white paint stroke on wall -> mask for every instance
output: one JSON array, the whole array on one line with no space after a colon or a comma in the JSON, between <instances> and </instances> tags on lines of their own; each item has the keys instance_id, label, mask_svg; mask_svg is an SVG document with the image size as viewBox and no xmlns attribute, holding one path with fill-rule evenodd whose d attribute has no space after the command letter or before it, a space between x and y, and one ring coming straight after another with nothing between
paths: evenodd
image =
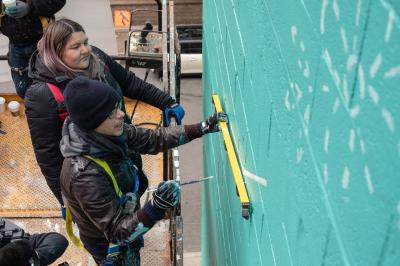
<instances>
[{"instance_id":1,"label":"white paint stroke on wall","mask_svg":"<svg viewBox=\"0 0 400 266\"><path fill-rule=\"evenodd\" d=\"M361 8L362 1L360 0L358 0L357 4L356 13L355 20L355 24L358 28L360 20Z\"/></svg>"},{"instance_id":2,"label":"white paint stroke on wall","mask_svg":"<svg viewBox=\"0 0 400 266\"><path fill-rule=\"evenodd\" d=\"M392 68L384 74L384 78L392 78L400 74L400 66L397 66Z\"/></svg>"},{"instance_id":3,"label":"white paint stroke on wall","mask_svg":"<svg viewBox=\"0 0 400 266\"><path fill-rule=\"evenodd\" d=\"M379 95L375 89L372 85L368 85L368 92L370 97L374 104L378 105L379 101Z\"/></svg>"},{"instance_id":4,"label":"white paint stroke on wall","mask_svg":"<svg viewBox=\"0 0 400 266\"><path fill-rule=\"evenodd\" d=\"M348 46L348 42L347 40L345 28L342 26L341 25L340 32L342 41L344 50L344 51L347 55L349 49Z\"/></svg>"},{"instance_id":5,"label":"white paint stroke on wall","mask_svg":"<svg viewBox=\"0 0 400 266\"><path fill-rule=\"evenodd\" d=\"M334 115L337 111L340 105L340 101L338 97L336 97L332 110L332 112Z\"/></svg>"},{"instance_id":6,"label":"white paint stroke on wall","mask_svg":"<svg viewBox=\"0 0 400 266\"><path fill-rule=\"evenodd\" d=\"M387 23L386 30L384 38L384 40L386 43L389 42L391 35L393 27L393 24L395 16L395 12L392 8L388 13L388 18Z\"/></svg>"},{"instance_id":7,"label":"white paint stroke on wall","mask_svg":"<svg viewBox=\"0 0 400 266\"><path fill-rule=\"evenodd\" d=\"M329 128L327 128L325 129L324 142L324 149L325 153L328 153L329 151L329 146L330 136L330 132Z\"/></svg>"},{"instance_id":8,"label":"white paint stroke on wall","mask_svg":"<svg viewBox=\"0 0 400 266\"><path fill-rule=\"evenodd\" d=\"M363 99L365 98L366 86L364 74L363 68L361 64L360 63L358 70L359 88L360 98Z\"/></svg>"},{"instance_id":9,"label":"white paint stroke on wall","mask_svg":"<svg viewBox=\"0 0 400 266\"><path fill-rule=\"evenodd\" d=\"M322 57L326 64L329 72L331 76L334 81L337 88L340 88L340 78L338 73L334 68L333 66L331 57L328 50L326 49L325 49L323 54Z\"/></svg>"},{"instance_id":10,"label":"white paint stroke on wall","mask_svg":"<svg viewBox=\"0 0 400 266\"><path fill-rule=\"evenodd\" d=\"M342 181L342 188L344 189L348 189L350 180L350 172L347 166L345 166L344 171L343 173L341 183Z\"/></svg>"},{"instance_id":11,"label":"white paint stroke on wall","mask_svg":"<svg viewBox=\"0 0 400 266\"><path fill-rule=\"evenodd\" d=\"M304 153L304 149L302 147L298 147L296 153L296 162L299 163L300 163L300 162L302 159Z\"/></svg>"},{"instance_id":12,"label":"white paint stroke on wall","mask_svg":"<svg viewBox=\"0 0 400 266\"><path fill-rule=\"evenodd\" d=\"M308 92L311 93L313 92L313 88L310 84L308 87Z\"/></svg>"},{"instance_id":13,"label":"white paint stroke on wall","mask_svg":"<svg viewBox=\"0 0 400 266\"><path fill-rule=\"evenodd\" d=\"M382 57L381 53L377 53L379 54L375 57L373 64L372 62L369 73L371 78L374 78L382 62Z\"/></svg>"},{"instance_id":14,"label":"white paint stroke on wall","mask_svg":"<svg viewBox=\"0 0 400 266\"><path fill-rule=\"evenodd\" d=\"M350 54L347 60L347 71L350 72L353 68L355 64L356 66L357 61L357 57L358 58L356 54Z\"/></svg>"},{"instance_id":15,"label":"white paint stroke on wall","mask_svg":"<svg viewBox=\"0 0 400 266\"><path fill-rule=\"evenodd\" d=\"M351 152L354 152L355 142L355 134L356 136L354 129L352 129L350 130L349 139L349 148Z\"/></svg>"},{"instance_id":16,"label":"white paint stroke on wall","mask_svg":"<svg viewBox=\"0 0 400 266\"><path fill-rule=\"evenodd\" d=\"M383 107L381 111L381 113L385 122L386 122L388 129L392 132L396 131L395 130L395 124L394 119L390 111Z\"/></svg>"},{"instance_id":17,"label":"white paint stroke on wall","mask_svg":"<svg viewBox=\"0 0 400 266\"><path fill-rule=\"evenodd\" d=\"M301 71L302 68L302 63L300 59L298 59L297 64L298 62L298 66Z\"/></svg>"},{"instance_id":18,"label":"white paint stroke on wall","mask_svg":"<svg viewBox=\"0 0 400 266\"><path fill-rule=\"evenodd\" d=\"M305 53L305 46L303 41L300 42L300 47L303 53L304 51Z\"/></svg>"},{"instance_id":19,"label":"white paint stroke on wall","mask_svg":"<svg viewBox=\"0 0 400 266\"><path fill-rule=\"evenodd\" d=\"M289 90L286 91L285 100L285 105L288 111L292 110L291 109L289 99L289 93L290 95Z\"/></svg>"},{"instance_id":20,"label":"white paint stroke on wall","mask_svg":"<svg viewBox=\"0 0 400 266\"><path fill-rule=\"evenodd\" d=\"M329 85L324 84L322 87L322 91L328 93L330 90L328 86Z\"/></svg>"},{"instance_id":21,"label":"white paint stroke on wall","mask_svg":"<svg viewBox=\"0 0 400 266\"><path fill-rule=\"evenodd\" d=\"M360 111L360 109L359 105L357 105L353 106L350 110L350 117L354 119L355 118L357 117Z\"/></svg>"},{"instance_id":22,"label":"white paint stroke on wall","mask_svg":"<svg viewBox=\"0 0 400 266\"><path fill-rule=\"evenodd\" d=\"M310 74L310 70L308 61L306 59L305 63L305 67L303 71L303 75L307 78L309 78Z\"/></svg>"},{"instance_id":23,"label":"white paint stroke on wall","mask_svg":"<svg viewBox=\"0 0 400 266\"><path fill-rule=\"evenodd\" d=\"M298 84L296 82L294 85L297 95L296 98L297 102L300 101L303 95L303 94Z\"/></svg>"},{"instance_id":24,"label":"white paint stroke on wall","mask_svg":"<svg viewBox=\"0 0 400 266\"><path fill-rule=\"evenodd\" d=\"M320 33L323 34L324 34L325 30L325 20L326 12L328 4L328 0L323 0L322 5L321 11L320 26Z\"/></svg>"},{"instance_id":25,"label":"white paint stroke on wall","mask_svg":"<svg viewBox=\"0 0 400 266\"><path fill-rule=\"evenodd\" d=\"M303 114L305 125L308 126L310 121L310 116L311 108L310 104L307 104L306 108L305 109L304 116Z\"/></svg>"},{"instance_id":26,"label":"white paint stroke on wall","mask_svg":"<svg viewBox=\"0 0 400 266\"><path fill-rule=\"evenodd\" d=\"M336 0L334 0L333 3L333 10L337 21L341 20L340 19L340 9L338 4Z\"/></svg>"},{"instance_id":27,"label":"white paint stroke on wall","mask_svg":"<svg viewBox=\"0 0 400 266\"><path fill-rule=\"evenodd\" d=\"M369 193L372 194L374 193L374 187L372 181L370 172L368 167L367 164L364 168L364 172L367 185Z\"/></svg>"},{"instance_id":28,"label":"white paint stroke on wall","mask_svg":"<svg viewBox=\"0 0 400 266\"><path fill-rule=\"evenodd\" d=\"M296 41L297 33L297 27L294 25L292 25L291 30L291 34L293 45Z\"/></svg>"},{"instance_id":29,"label":"white paint stroke on wall","mask_svg":"<svg viewBox=\"0 0 400 266\"><path fill-rule=\"evenodd\" d=\"M347 75L345 73L343 76L343 95L345 103L348 105L350 100L348 85L347 79Z\"/></svg>"},{"instance_id":30,"label":"white paint stroke on wall","mask_svg":"<svg viewBox=\"0 0 400 266\"><path fill-rule=\"evenodd\" d=\"M258 176L255 174L243 168L243 175L252 180L265 187L267 186L267 180L264 178L260 176Z\"/></svg>"},{"instance_id":31,"label":"white paint stroke on wall","mask_svg":"<svg viewBox=\"0 0 400 266\"><path fill-rule=\"evenodd\" d=\"M324 181L325 185L328 184L329 177L328 174L328 167L327 163L324 163L323 166L323 173Z\"/></svg>"},{"instance_id":32,"label":"white paint stroke on wall","mask_svg":"<svg viewBox=\"0 0 400 266\"><path fill-rule=\"evenodd\" d=\"M365 155L366 154L365 141L362 139L360 139L360 149L362 154Z\"/></svg>"}]
</instances>

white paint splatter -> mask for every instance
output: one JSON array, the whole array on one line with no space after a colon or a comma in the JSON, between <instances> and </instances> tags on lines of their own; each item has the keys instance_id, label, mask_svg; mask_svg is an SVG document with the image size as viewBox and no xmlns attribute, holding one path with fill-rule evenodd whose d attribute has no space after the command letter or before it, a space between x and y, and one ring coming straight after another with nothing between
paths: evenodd
<instances>
[{"instance_id":1,"label":"white paint splatter","mask_svg":"<svg viewBox=\"0 0 400 266\"><path fill-rule=\"evenodd\" d=\"M298 59L297 64L298 62L298 66L301 71L302 68L302 63L300 59Z\"/></svg>"},{"instance_id":2,"label":"white paint splatter","mask_svg":"<svg viewBox=\"0 0 400 266\"><path fill-rule=\"evenodd\" d=\"M313 88L310 84L308 87L309 94L310 93L312 93L313 92Z\"/></svg>"},{"instance_id":3,"label":"white paint splatter","mask_svg":"<svg viewBox=\"0 0 400 266\"><path fill-rule=\"evenodd\" d=\"M385 34L384 39L386 43L389 42L390 39L393 26L393 22L395 17L395 12L392 8L389 12L388 17L387 25Z\"/></svg>"},{"instance_id":4,"label":"white paint splatter","mask_svg":"<svg viewBox=\"0 0 400 266\"><path fill-rule=\"evenodd\" d=\"M267 180L264 178L260 176L258 176L251 172L243 168L242 171L243 171L243 175L252 180L256 182L265 187L267 186Z\"/></svg>"},{"instance_id":5,"label":"white paint splatter","mask_svg":"<svg viewBox=\"0 0 400 266\"><path fill-rule=\"evenodd\" d=\"M290 87L293 88L294 88L294 83L292 82L290 82Z\"/></svg>"},{"instance_id":6,"label":"white paint splatter","mask_svg":"<svg viewBox=\"0 0 400 266\"><path fill-rule=\"evenodd\" d=\"M350 151L353 152L354 152L355 140L355 133L354 129L351 129L350 132L349 139L349 143L348 143Z\"/></svg>"},{"instance_id":7,"label":"white paint splatter","mask_svg":"<svg viewBox=\"0 0 400 266\"><path fill-rule=\"evenodd\" d=\"M357 43L358 39L357 35L354 35L353 38L353 43L352 48L353 52L356 52L357 50Z\"/></svg>"},{"instance_id":8,"label":"white paint splatter","mask_svg":"<svg viewBox=\"0 0 400 266\"><path fill-rule=\"evenodd\" d=\"M323 0L322 4L321 13L320 26L320 30L321 34L324 34L325 30L325 17L326 11L328 4L328 0Z\"/></svg>"},{"instance_id":9,"label":"white paint splatter","mask_svg":"<svg viewBox=\"0 0 400 266\"><path fill-rule=\"evenodd\" d=\"M340 19L340 10L336 0L334 0L333 3L333 8L336 19L338 22Z\"/></svg>"},{"instance_id":10,"label":"white paint splatter","mask_svg":"<svg viewBox=\"0 0 400 266\"><path fill-rule=\"evenodd\" d=\"M364 73L363 69L361 64L360 63L358 70L359 87L360 98L363 99L365 98L366 87Z\"/></svg>"},{"instance_id":11,"label":"white paint splatter","mask_svg":"<svg viewBox=\"0 0 400 266\"><path fill-rule=\"evenodd\" d=\"M347 106L349 103L350 99L348 87L347 78L346 74L344 74L343 77L343 94L344 100Z\"/></svg>"},{"instance_id":12,"label":"white paint splatter","mask_svg":"<svg viewBox=\"0 0 400 266\"><path fill-rule=\"evenodd\" d=\"M324 138L324 149L325 153L328 153L329 149L330 132L331 131L327 128L326 128Z\"/></svg>"},{"instance_id":13,"label":"white paint splatter","mask_svg":"<svg viewBox=\"0 0 400 266\"><path fill-rule=\"evenodd\" d=\"M288 111L292 110L291 109L289 99L289 90L286 91L285 100L285 105Z\"/></svg>"},{"instance_id":14,"label":"white paint splatter","mask_svg":"<svg viewBox=\"0 0 400 266\"><path fill-rule=\"evenodd\" d=\"M350 109L350 115L352 119L353 117L353 119L357 117L360 111L360 107L357 105L356 105Z\"/></svg>"},{"instance_id":15,"label":"white paint splatter","mask_svg":"<svg viewBox=\"0 0 400 266\"><path fill-rule=\"evenodd\" d=\"M376 57L370 68L370 72L369 73L371 78L374 78L382 62L382 56L380 52Z\"/></svg>"},{"instance_id":16,"label":"white paint splatter","mask_svg":"<svg viewBox=\"0 0 400 266\"><path fill-rule=\"evenodd\" d=\"M328 177L329 179L328 172L328 166L325 162L323 165L323 169L324 183L327 184L328 184Z\"/></svg>"},{"instance_id":17,"label":"white paint splatter","mask_svg":"<svg viewBox=\"0 0 400 266\"><path fill-rule=\"evenodd\" d=\"M300 47L303 53L304 51L305 53L305 46L303 41L300 42Z\"/></svg>"},{"instance_id":18,"label":"white paint splatter","mask_svg":"<svg viewBox=\"0 0 400 266\"><path fill-rule=\"evenodd\" d=\"M302 159L304 152L303 148L301 147L297 148L296 160L299 164Z\"/></svg>"},{"instance_id":19,"label":"white paint splatter","mask_svg":"<svg viewBox=\"0 0 400 266\"><path fill-rule=\"evenodd\" d=\"M304 130L304 134L306 138L308 135L308 131L309 133L308 127L306 127L302 130Z\"/></svg>"},{"instance_id":20,"label":"white paint splatter","mask_svg":"<svg viewBox=\"0 0 400 266\"><path fill-rule=\"evenodd\" d=\"M296 98L297 102L301 100L299 99L301 99L303 95L301 90L300 89L299 85L296 83L295 85L295 89L297 94Z\"/></svg>"},{"instance_id":21,"label":"white paint splatter","mask_svg":"<svg viewBox=\"0 0 400 266\"><path fill-rule=\"evenodd\" d=\"M307 78L309 78L310 74L310 70L309 65L307 59L305 62L305 67L303 73L303 75Z\"/></svg>"},{"instance_id":22,"label":"white paint splatter","mask_svg":"<svg viewBox=\"0 0 400 266\"><path fill-rule=\"evenodd\" d=\"M379 101L379 96L375 89L372 85L368 85L368 92L370 97L374 103L374 104L378 105Z\"/></svg>"},{"instance_id":23,"label":"white paint splatter","mask_svg":"<svg viewBox=\"0 0 400 266\"><path fill-rule=\"evenodd\" d=\"M356 11L355 24L358 28L359 25L360 18L361 8L361 2L363 1L359 0L358 0L357 7Z\"/></svg>"},{"instance_id":24,"label":"white paint splatter","mask_svg":"<svg viewBox=\"0 0 400 266\"><path fill-rule=\"evenodd\" d=\"M344 189L348 189L349 183L350 173L348 168L347 165L344 169L344 171L342 177L342 188Z\"/></svg>"},{"instance_id":25,"label":"white paint splatter","mask_svg":"<svg viewBox=\"0 0 400 266\"><path fill-rule=\"evenodd\" d=\"M343 45L344 51L347 55L349 49L348 47L348 43L345 30L344 27L341 27L340 30L341 37Z\"/></svg>"},{"instance_id":26,"label":"white paint splatter","mask_svg":"<svg viewBox=\"0 0 400 266\"><path fill-rule=\"evenodd\" d=\"M360 142L360 149L362 154L365 155L366 153L365 143L364 140L361 139Z\"/></svg>"},{"instance_id":27,"label":"white paint splatter","mask_svg":"<svg viewBox=\"0 0 400 266\"><path fill-rule=\"evenodd\" d=\"M338 97L335 99L335 101L332 109L332 113L335 114L337 111L340 105L340 101Z\"/></svg>"},{"instance_id":28,"label":"white paint splatter","mask_svg":"<svg viewBox=\"0 0 400 266\"><path fill-rule=\"evenodd\" d=\"M348 72L352 71L352 70L354 66L355 64L356 66L357 60L358 58L356 54L350 54L347 60L347 70Z\"/></svg>"},{"instance_id":29,"label":"white paint splatter","mask_svg":"<svg viewBox=\"0 0 400 266\"><path fill-rule=\"evenodd\" d=\"M400 74L400 66L397 66L392 68L384 74L384 78L392 78Z\"/></svg>"},{"instance_id":30,"label":"white paint splatter","mask_svg":"<svg viewBox=\"0 0 400 266\"><path fill-rule=\"evenodd\" d=\"M304 116L303 114L305 125L308 126L310 121L310 116L311 106L308 104L305 109Z\"/></svg>"},{"instance_id":31,"label":"white paint splatter","mask_svg":"<svg viewBox=\"0 0 400 266\"><path fill-rule=\"evenodd\" d=\"M369 193L372 194L374 193L374 189L370 173L368 166L366 165L364 168L365 177L367 184Z\"/></svg>"},{"instance_id":32,"label":"white paint splatter","mask_svg":"<svg viewBox=\"0 0 400 266\"><path fill-rule=\"evenodd\" d=\"M328 86L324 84L322 87L322 91L325 92L329 92L330 91Z\"/></svg>"},{"instance_id":33,"label":"white paint splatter","mask_svg":"<svg viewBox=\"0 0 400 266\"><path fill-rule=\"evenodd\" d=\"M297 35L297 27L293 25L291 28L291 32L292 40L293 44L295 44Z\"/></svg>"},{"instance_id":34,"label":"white paint splatter","mask_svg":"<svg viewBox=\"0 0 400 266\"><path fill-rule=\"evenodd\" d=\"M384 119L387 125L387 126L391 132L394 132L395 130L395 124L394 119L391 113L386 108L382 108L381 112Z\"/></svg>"}]
</instances>

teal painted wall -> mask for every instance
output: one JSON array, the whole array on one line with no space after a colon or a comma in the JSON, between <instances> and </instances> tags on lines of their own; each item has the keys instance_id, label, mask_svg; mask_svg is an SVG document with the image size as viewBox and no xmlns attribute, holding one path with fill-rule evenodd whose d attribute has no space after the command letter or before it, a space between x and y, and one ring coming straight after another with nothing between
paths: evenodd
<instances>
[{"instance_id":1,"label":"teal painted wall","mask_svg":"<svg viewBox=\"0 0 400 266\"><path fill-rule=\"evenodd\" d=\"M266 187L245 176L245 181L254 210L250 221L241 217L240 206L221 136L216 134L204 138L204 164L205 176L214 175L215 179L203 185L202 256L203 265L400 265L400 115L400 1L391 0L203 0L203 25L204 29L203 52L204 67L203 80L204 116L213 113L211 94L217 92L230 119L230 128L242 169L268 180Z\"/></svg>"}]
</instances>

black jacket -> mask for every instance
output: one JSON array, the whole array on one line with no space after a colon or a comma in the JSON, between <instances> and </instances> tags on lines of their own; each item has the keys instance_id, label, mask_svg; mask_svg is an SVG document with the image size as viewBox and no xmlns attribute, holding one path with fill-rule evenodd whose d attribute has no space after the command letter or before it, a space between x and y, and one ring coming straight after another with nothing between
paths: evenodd
<instances>
[{"instance_id":1,"label":"black jacket","mask_svg":"<svg viewBox=\"0 0 400 266\"><path fill-rule=\"evenodd\" d=\"M24 2L28 2L30 9L29 13L24 17L19 19L15 19L6 15L0 19L0 30L3 34L9 38L10 42L16 45L24 45L33 44L37 42L41 37L43 33L42 25L39 16L54 18L54 14L58 12L65 4L66 0L20 0ZM2 9L4 9L4 5L2 5Z\"/></svg>"},{"instance_id":2,"label":"black jacket","mask_svg":"<svg viewBox=\"0 0 400 266\"><path fill-rule=\"evenodd\" d=\"M29 70L29 76L33 79L33 83L26 93L25 98L25 109L36 159L39 165L48 185L61 204L62 202L59 180L63 159L63 157L60 152L59 145L61 138L61 131L62 125L58 115L58 107L53 95L45 83L52 83L56 85L63 91L70 80L71 79L60 74L55 75L48 70L36 52L31 59ZM109 71L106 78L109 84L113 84L118 93L132 99L138 99L156 107L162 110L175 102L171 97L152 85L143 81L131 72L126 70L102 51L96 47L92 47L93 51L101 61L105 63Z\"/></svg>"}]
</instances>

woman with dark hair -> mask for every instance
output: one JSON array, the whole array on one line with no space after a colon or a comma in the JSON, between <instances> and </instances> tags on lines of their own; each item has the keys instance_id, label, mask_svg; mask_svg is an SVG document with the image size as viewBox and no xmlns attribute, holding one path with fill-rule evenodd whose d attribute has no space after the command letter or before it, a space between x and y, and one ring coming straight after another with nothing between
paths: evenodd
<instances>
[{"instance_id":1,"label":"woman with dark hair","mask_svg":"<svg viewBox=\"0 0 400 266\"><path fill-rule=\"evenodd\" d=\"M161 90L137 77L130 71L126 70L109 56L98 48L88 44L88 39L82 26L75 22L67 19L61 19L50 24L38 45L38 51L33 54L30 63L29 76L33 79L33 83L25 95L26 114L36 158L47 183L59 202L63 205L59 180L63 159L59 146L61 138L62 121L59 117L59 113L66 110L64 105L57 102L54 95L49 86L55 85L63 92L67 84L74 78L78 76L84 76L90 79L97 80L107 84L114 88L121 100L120 104L123 111L125 111L123 96L143 101L164 111L166 117L174 114L179 125L184 115L184 110L175 100ZM131 154L134 163L138 168L140 183L139 194L143 193L147 187L148 181L142 170L140 155L136 154ZM125 115L125 122L130 123L129 117Z\"/></svg>"}]
</instances>

